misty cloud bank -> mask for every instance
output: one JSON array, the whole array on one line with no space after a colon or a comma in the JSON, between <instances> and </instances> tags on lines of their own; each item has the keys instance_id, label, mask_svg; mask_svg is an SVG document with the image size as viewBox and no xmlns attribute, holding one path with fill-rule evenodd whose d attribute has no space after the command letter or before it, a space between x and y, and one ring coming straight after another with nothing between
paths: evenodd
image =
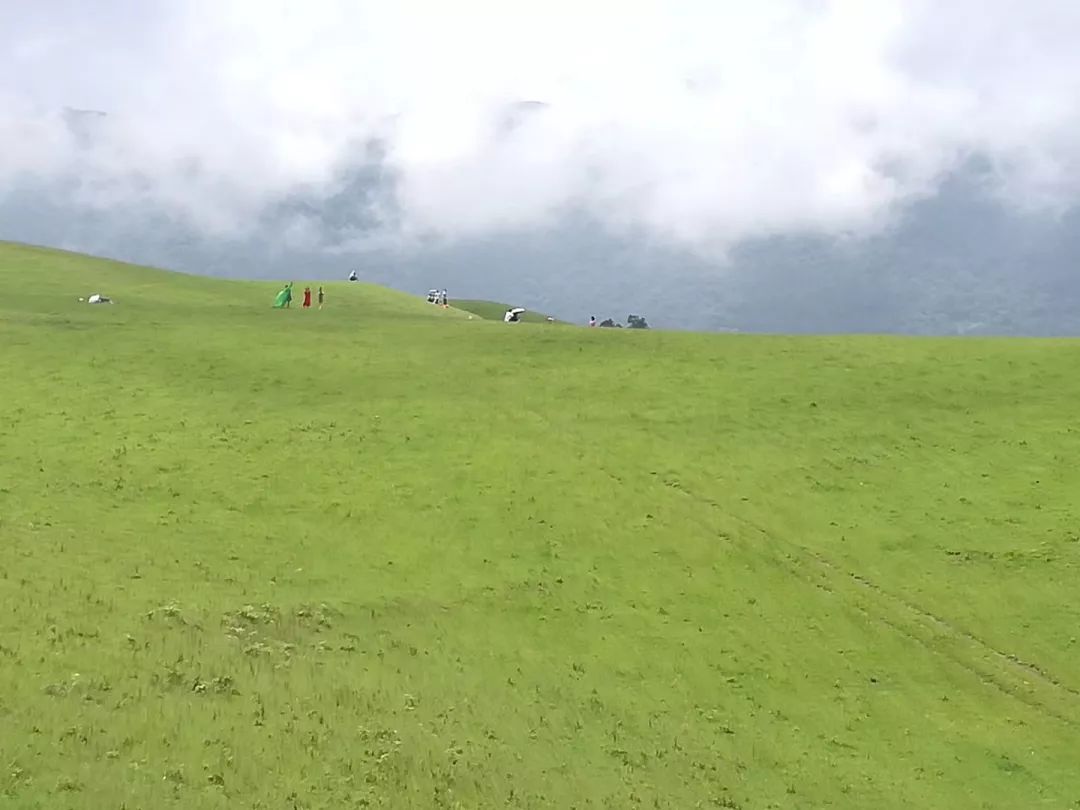
<instances>
[{"instance_id":1,"label":"misty cloud bank","mask_svg":"<svg viewBox=\"0 0 1080 810\"><path fill-rule=\"evenodd\" d=\"M14 2L0 3L0 195L50 194L89 212L155 212L206 238L243 239L269 230L295 250L406 250L553 227L577 216L612 234L718 257L740 242L787 234L872 237L897 224L911 204L933 197L943 181L977 154L989 165L984 191L1020 213L1066 211L1080 196L1080 96L1074 89L1080 70L1080 4L999 0L773 0L767 3L655 0L398 2L190 0L151 5L132 0Z\"/></svg>"}]
</instances>

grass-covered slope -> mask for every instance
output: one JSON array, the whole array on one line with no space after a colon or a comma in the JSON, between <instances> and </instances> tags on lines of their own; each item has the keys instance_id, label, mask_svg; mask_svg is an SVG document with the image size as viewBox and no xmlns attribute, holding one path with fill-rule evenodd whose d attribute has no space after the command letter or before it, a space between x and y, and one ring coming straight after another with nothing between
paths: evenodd
<instances>
[{"instance_id":1,"label":"grass-covered slope","mask_svg":"<svg viewBox=\"0 0 1080 810\"><path fill-rule=\"evenodd\" d=\"M1080 346L1072 342L758 338L487 324L380 288L333 283L323 312L270 309L276 286L185 277L36 249L0 245L0 806L19 808L449 807L1072 808L1080 796L1078 541ZM79 304L76 297L99 291L116 297L115 306Z\"/></svg>"},{"instance_id":2,"label":"grass-covered slope","mask_svg":"<svg viewBox=\"0 0 1080 810\"><path fill-rule=\"evenodd\" d=\"M473 314L483 319L488 320L502 321L507 310L513 306L496 302L480 300L453 300L449 301L453 307ZM520 322L533 323L547 323L547 314L535 312L527 310L520 318Z\"/></svg>"}]
</instances>

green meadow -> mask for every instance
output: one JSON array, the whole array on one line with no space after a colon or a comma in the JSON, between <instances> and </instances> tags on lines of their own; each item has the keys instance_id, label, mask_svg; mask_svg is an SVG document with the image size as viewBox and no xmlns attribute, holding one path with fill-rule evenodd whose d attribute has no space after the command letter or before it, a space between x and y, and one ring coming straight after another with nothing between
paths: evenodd
<instances>
[{"instance_id":1,"label":"green meadow","mask_svg":"<svg viewBox=\"0 0 1080 810\"><path fill-rule=\"evenodd\" d=\"M329 282L323 311L270 308L279 285L186 276L42 249L0 244L0 671L0 808L284 808L1080 808L1080 341L713 335L493 323L376 286ZM112 306L79 303L94 291L114 297Z\"/></svg>"}]
</instances>

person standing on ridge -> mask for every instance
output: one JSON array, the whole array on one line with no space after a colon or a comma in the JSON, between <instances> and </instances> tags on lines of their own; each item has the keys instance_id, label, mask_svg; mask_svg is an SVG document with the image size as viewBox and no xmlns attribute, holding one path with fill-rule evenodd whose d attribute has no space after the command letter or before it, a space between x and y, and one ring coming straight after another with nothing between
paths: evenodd
<instances>
[{"instance_id":1,"label":"person standing on ridge","mask_svg":"<svg viewBox=\"0 0 1080 810\"><path fill-rule=\"evenodd\" d=\"M595 327L596 325L596 320L595 316L591 316L589 320L589 326L591 327Z\"/></svg>"},{"instance_id":2,"label":"person standing on ridge","mask_svg":"<svg viewBox=\"0 0 1080 810\"><path fill-rule=\"evenodd\" d=\"M310 308L311 304L311 298L312 294L309 286L306 286L304 290L304 295L302 307L305 308Z\"/></svg>"},{"instance_id":3,"label":"person standing on ridge","mask_svg":"<svg viewBox=\"0 0 1080 810\"><path fill-rule=\"evenodd\" d=\"M323 308L324 296L324 291L321 285L318 288L318 307L320 310Z\"/></svg>"}]
</instances>

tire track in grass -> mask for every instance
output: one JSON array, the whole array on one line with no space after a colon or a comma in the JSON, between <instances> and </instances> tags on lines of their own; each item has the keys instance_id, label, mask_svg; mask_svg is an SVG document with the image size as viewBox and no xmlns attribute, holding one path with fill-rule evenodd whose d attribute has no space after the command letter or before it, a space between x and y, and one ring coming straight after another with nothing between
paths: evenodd
<instances>
[{"instance_id":1,"label":"tire track in grass","mask_svg":"<svg viewBox=\"0 0 1080 810\"><path fill-rule=\"evenodd\" d=\"M897 594L892 593L857 573L843 571L832 562L818 552L803 548L817 563L833 570L840 574L845 574L861 586L877 594L885 599L891 600L901 605L906 609L919 615L926 621L951 633L956 634L984 650L995 658L1000 659L1000 663L1026 672L1030 677L1043 680L1048 684L1068 693L1080 702L1080 690L1064 683L1039 665L1022 659L1016 655L1000 650L974 634L957 626L940 616L929 611Z\"/></svg>"},{"instance_id":2,"label":"tire track in grass","mask_svg":"<svg viewBox=\"0 0 1080 810\"><path fill-rule=\"evenodd\" d=\"M792 575L826 592L842 597L845 604L875 622L886 625L933 655L943 657L972 674L987 686L994 688L1044 715L1075 728L1080 727L1080 691L1065 683L1042 667L996 647L945 618L891 592L857 572L849 571L824 555L794 542L778 538L756 523L728 512L714 500L698 495L681 482L664 481L664 485L740 524L760 537L763 543L740 543L747 549L784 568Z\"/></svg>"},{"instance_id":3,"label":"tire track in grass","mask_svg":"<svg viewBox=\"0 0 1080 810\"><path fill-rule=\"evenodd\" d=\"M886 591L859 574L846 571L819 554L797 545L766 536L767 541L777 553L771 558L786 568L792 575L805 580L822 590L841 597L847 606L858 611L872 621L886 625L932 654L943 657L977 677L981 682L1023 703L1038 712L1073 727L1080 727L1080 694L1037 667L996 648L945 619Z\"/></svg>"}]
</instances>

